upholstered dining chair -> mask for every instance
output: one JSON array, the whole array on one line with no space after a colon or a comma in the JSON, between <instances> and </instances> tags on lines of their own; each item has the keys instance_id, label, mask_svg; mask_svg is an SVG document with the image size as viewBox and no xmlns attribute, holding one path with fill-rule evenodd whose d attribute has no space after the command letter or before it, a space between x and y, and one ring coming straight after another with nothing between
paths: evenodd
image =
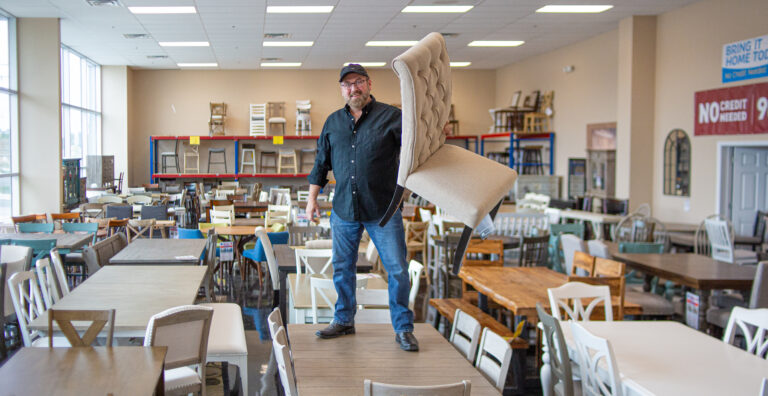
<instances>
[{"instance_id":1,"label":"upholstered dining chair","mask_svg":"<svg viewBox=\"0 0 768 396\"><path fill-rule=\"evenodd\" d=\"M389 207L380 222L382 226L386 224L400 205L406 188L444 210L448 215L462 222L465 226L453 260L453 272L458 274L470 236L488 214L492 221L503 198L513 186L518 173L510 168L460 147L445 144L444 126L448 123L452 90L449 60L444 39L441 34L433 32L393 60L393 67L400 80L402 111L402 130L400 158L396 188Z\"/></svg>"}]
</instances>

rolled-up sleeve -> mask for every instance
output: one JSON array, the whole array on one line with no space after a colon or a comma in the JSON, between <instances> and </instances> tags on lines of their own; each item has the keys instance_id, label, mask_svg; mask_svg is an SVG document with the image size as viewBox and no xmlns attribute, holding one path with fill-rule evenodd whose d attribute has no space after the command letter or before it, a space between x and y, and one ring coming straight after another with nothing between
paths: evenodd
<instances>
[{"instance_id":1,"label":"rolled-up sleeve","mask_svg":"<svg viewBox=\"0 0 768 396\"><path fill-rule=\"evenodd\" d=\"M328 137L328 121L326 121L321 134L317 141L317 146L314 166L308 177L309 184L318 185L323 188L328 182L327 176L328 172L332 170L331 161L330 143Z\"/></svg>"}]
</instances>

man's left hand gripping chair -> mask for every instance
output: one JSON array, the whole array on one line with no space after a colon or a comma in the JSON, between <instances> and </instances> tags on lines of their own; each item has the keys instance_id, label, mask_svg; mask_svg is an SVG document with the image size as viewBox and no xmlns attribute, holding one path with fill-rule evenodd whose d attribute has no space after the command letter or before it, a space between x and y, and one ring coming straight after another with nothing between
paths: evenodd
<instances>
[{"instance_id":1,"label":"man's left hand gripping chair","mask_svg":"<svg viewBox=\"0 0 768 396\"><path fill-rule=\"evenodd\" d=\"M458 274L470 236L487 214L494 218L504 197L513 186L518 174L510 168L460 147L446 144L443 128L448 121L451 102L451 75L448 55L442 35L438 33L430 33L418 43L393 60L393 67L400 80L402 107L402 141L396 190L388 209L379 225L385 225L400 205L405 189L410 190L444 210L448 215L463 222L465 226L453 259L453 273Z\"/></svg>"}]
</instances>

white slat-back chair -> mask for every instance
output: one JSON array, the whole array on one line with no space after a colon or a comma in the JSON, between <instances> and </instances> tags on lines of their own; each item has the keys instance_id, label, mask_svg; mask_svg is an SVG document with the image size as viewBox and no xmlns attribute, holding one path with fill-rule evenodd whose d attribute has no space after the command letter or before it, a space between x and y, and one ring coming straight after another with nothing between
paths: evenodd
<instances>
[{"instance_id":1,"label":"white slat-back chair","mask_svg":"<svg viewBox=\"0 0 768 396\"><path fill-rule=\"evenodd\" d=\"M474 362L480 337L481 327L480 323L472 316L463 312L459 309L457 309L454 316L454 320L450 335L449 340L470 362Z\"/></svg>"},{"instance_id":2,"label":"white slat-back chair","mask_svg":"<svg viewBox=\"0 0 768 396\"><path fill-rule=\"evenodd\" d=\"M768 359L768 308L756 309L749 309L741 307L734 307L731 313L725 332L723 341L734 345L738 329L743 336L747 352L757 355L759 357Z\"/></svg>"},{"instance_id":3,"label":"white slat-back chair","mask_svg":"<svg viewBox=\"0 0 768 396\"><path fill-rule=\"evenodd\" d=\"M572 335L576 348L581 375L582 394L586 396L624 396L623 386L612 346L608 340L593 335L577 322L571 322Z\"/></svg>"},{"instance_id":4,"label":"white slat-back chair","mask_svg":"<svg viewBox=\"0 0 768 396\"><path fill-rule=\"evenodd\" d=\"M605 321L612 321L613 319L610 290L608 286L598 285L591 285L580 282L569 282L559 287L547 289L553 316L559 320L564 320L588 321L595 308L603 304L605 312ZM561 309L568 315L565 319L561 317ZM585 305L581 299L590 299L589 303ZM572 305L568 303L572 300Z\"/></svg>"}]
</instances>

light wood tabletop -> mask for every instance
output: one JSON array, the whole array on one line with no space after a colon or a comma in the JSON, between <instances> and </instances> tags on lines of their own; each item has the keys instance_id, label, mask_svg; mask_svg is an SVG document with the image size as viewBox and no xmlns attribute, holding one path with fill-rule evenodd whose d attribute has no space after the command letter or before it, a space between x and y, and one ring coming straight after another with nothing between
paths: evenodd
<instances>
[{"instance_id":1,"label":"light wood tabletop","mask_svg":"<svg viewBox=\"0 0 768 396\"><path fill-rule=\"evenodd\" d=\"M207 269L201 266L129 266L109 265L103 267L54 305L53 309L93 310L116 309L114 332L115 337L143 337L150 317L157 313L176 306L193 304ZM30 323L30 329L48 332L48 313L44 313ZM75 323L75 329L82 330L88 328L88 323Z\"/></svg>"},{"instance_id":2,"label":"light wood tabletop","mask_svg":"<svg viewBox=\"0 0 768 396\"><path fill-rule=\"evenodd\" d=\"M458 276L465 282L471 285L482 294L508 309L515 315L527 317L529 323L535 324L537 320L536 303L540 303L545 309L549 308L547 289L559 287L567 282L567 276L544 267L472 267L462 266ZM642 315L642 308L638 305L624 301L624 315ZM618 300L614 299L613 304L618 304Z\"/></svg>"},{"instance_id":3,"label":"light wood tabletop","mask_svg":"<svg viewBox=\"0 0 768 396\"><path fill-rule=\"evenodd\" d=\"M607 338L611 343L622 378L630 388L641 391L637 394L670 395L758 395L764 377L768 375L768 361L676 322L660 321L632 321L616 322L593 321L580 323L590 332L598 337ZM570 350L572 345L571 326L563 322L562 329Z\"/></svg>"},{"instance_id":4,"label":"light wood tabletop","mask_svg":"<svg viewBox=\"0 0 768 396\"><path fill-rule=\"evenodd\" d=\"M363 383L365 379L381 382L410 385L433 385L459 382L463 380L471 380L472 396L501 395L490 382L438 332L430 325L423 323L415 323L414 335L419 339L420 352L404 352L396 344L391 324L356 324L356 334L332 339L320 339L313 334L327 325L289 324L287 328L294 362L299 394L310 394L315 396L332 395L363 395Z\"/></svg>"},{"instance_id":5,"label":"light wood tabletop","mask_svg":"<svg viewBox=\"0 0 768 396\"><path fill-rule=\"evenodd\" d=\"M136 239L110 259L110 264L120 265L133 264L145 265L154 264L199 265L201 257L206 247L206 239Z\"/></svg>"},{"instance_id":6,"label":"light wood tabletop","mask_svg":"<svg viewBox=\"0 0 768 396\"><path fill-rule=\"evenodd\" d=\"M256 226L237 225L235 226L219 226L215 227L215 231L217 234L239 236L248 236L246 235L254 236L255 232Z\"/></svg>"},{"instance_id":7,"label":"light wood tabletop","mask_svg":"<svg viewBox=\"0 0 768 396\"><path fill-rule=\"evenodd\" d=\"M167 347L157 347L125 346L121 347L40 348L22 348L15 354L0 369L0 394L5 395L56 395L101 396L109 394L117 395L140 395L163 394L164 384L163 370Z\"/></svg>"},{"instance_id":8,"label":"light wood tabletop","mask_svg":"<svg viewBox=\"0 0 768 396\"><path fill-rule=\"evenodd\" d=\"M56 247L61 250L64 249L74 250L87 245L93 240L93 234L77 233L52 233L48 234L44 233L0 233L0 239L21 240L36 240L57 239Z\"/></svg>"}]
</instances>

